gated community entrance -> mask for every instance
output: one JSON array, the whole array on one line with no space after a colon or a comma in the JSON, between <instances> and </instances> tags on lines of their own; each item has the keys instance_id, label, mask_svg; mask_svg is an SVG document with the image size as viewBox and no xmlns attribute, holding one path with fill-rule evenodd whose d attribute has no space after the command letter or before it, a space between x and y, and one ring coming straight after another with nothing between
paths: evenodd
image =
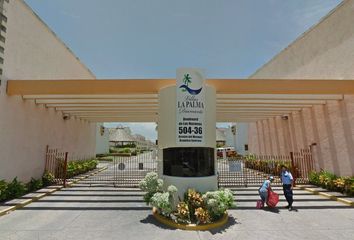
<instances>
[{"instance_id":1,"label":"gated community entrance","mask_svg":"<svg viewBox=\"0 0 354 240\"><path fill-rule=\"evenodd\" d=\"M158 131L167 131L165 127L160 128L161 119L168 117L161 106L166 103L161 102L159 94L161 90L177 84L174 79L132 79L124 80L8 80L7 95L21 95L24 100L31 100L62 112L64 116L77 118L90 122L159 122ZM278 80L246 79L208 79L205 84L214 88L214 109L215 107L214 122L251 122L288 114L318 104L323 104L326 100L341 99L343 94L354 94L354 81L343 80L292 80L286 79ZM295 149L287 155L274 155L258 156L254 155L215 159L215 172L218 187L226 187L258 185L269 175L279 176L281 163L289 166L296 178L296 183L307 183L309 171L316 169L316 162L312 155L311 149ZM161 174L166 171L162 166L161 152L156 149L136 156L126 157L114 157L112 161L108 161L101 164L102 171L89 179L91 184L112 184L116 187L137 187L139 182L148 172L155 171ZM68 154L54 149L47 149L46 160L46 169L55 173L58 179L62 179L65 185L66 176L58 166L66 165ZM184 166L174 165L173 159L168 159L171 168L183 170ZM165 142L160 140L165 138L159 136L159 149L163 151ZM277 177L275 183L281 183ZM190 181L198 180L194 178Z\"/></svg>"},{"instance_id":2,"label":"gated community entrance","mask_svg":"<svg viewBox=\"0 0 354 240\"><path fill-rule=\"evenodd\" d=\"M314 165L311 153L309 149L303 149L299 152L279 156L271 155L264 155L260 156L254 155L233 157L217 158L217 165L218 187L239 187L258 186L270 175L275 176L275 180L272 185L280 185L280 165L283 164L289 167L293 173L297 184L304 184L308 183L308 173L314 169ZM101 161L99 167L102 170L84 181L93 186L99 186L130 187L138 187L140 182L148 172L157 172L157 150L155 149L136 156L125 157L119 156L114 156L112 160L106 161ZM71 180L65 174L65 167L68 160L68 153L62 152L58 149L51 149L47 148L45 169L54 175L57 184L64 184Z\"/></svg>"}]
</instances>

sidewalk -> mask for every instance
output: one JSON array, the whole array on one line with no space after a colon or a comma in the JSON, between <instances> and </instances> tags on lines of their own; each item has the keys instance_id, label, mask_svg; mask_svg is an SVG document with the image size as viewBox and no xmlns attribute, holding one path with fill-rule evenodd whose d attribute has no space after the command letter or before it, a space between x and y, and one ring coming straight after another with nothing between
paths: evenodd
<instances>
[{"instance_id":1,"label":"sidewalk","mask_svg":"<svg viewBox=\"0 0 354 240\"><path fill-rule=\"evenodd\" d=\"M146 206L142 199L143 192L138 189L127 188L123 189L115 188L111 185L90 185L90 181L85 179L69 188L62 189L40 199L10 213L0 217L0 240L7 240L12 239L31 240L45 239L50 240L73 239L77 240L150 239L184 239L188 240L195 239L288 239L319 239L323 240L334 239L352 240L354 235L354 208L340 202L331 200L320 195L315 195L307 191L299 189L294 190L294 206L297 211L290 212L282 206L286 205L280 186L273 189L280 194L279 208L259 210L255 208L256 200L259 198L256 187L242 188L232 188L236 200L237 208L229 210L230 219L228 224L224 227L210 231L202 231L196 232L171 229L160 224L151 216L151 208Z\"/></svg>"}]
</instances>

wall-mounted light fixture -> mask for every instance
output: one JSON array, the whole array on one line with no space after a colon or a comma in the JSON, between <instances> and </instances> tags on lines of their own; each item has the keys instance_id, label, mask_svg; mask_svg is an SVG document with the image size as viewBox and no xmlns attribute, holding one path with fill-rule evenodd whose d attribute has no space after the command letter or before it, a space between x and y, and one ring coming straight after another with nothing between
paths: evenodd
<instances>
[{"instance_id":1,"label":"wall-mounted light fixture","mask_svg":"<svg viewBox=\"0 0 354 240\"><path fill-rule=\"evenodd\" d=\"M286 115L282 115L281 119L284 120L288 120L288 116Z\"/></svg>"},{"instance_id":2,"label":"wall-mounted light fixture","mask_svg":"<svg viewBox=\"0 0 354 240\"><path fill-rule=\"evenodd\" d=\"M236 125L232 125L234 126L231 126L231 130L233 135L236 135Z\"/></svg>"},{"instance_id":3,"label":"wall-mounted light fixture","mask_svg":"<svg viewBox=\"0 0 354 240\"><path fill-rule=\"evenodd\" d=\"M69 120L70 119L70 115L68 114L63 114L63 120Z\"/></svg>"},{"instance_id":4,"label":"wall-mounted light fixture","mask_svg":"<svg viewBox=\"0 0 354 240\"><path fill-rule=\"evenodd\" d=\"M104 126L100 126L100 135L103 136L105 132L105 127Z\"/></svg>"}]
</instances>

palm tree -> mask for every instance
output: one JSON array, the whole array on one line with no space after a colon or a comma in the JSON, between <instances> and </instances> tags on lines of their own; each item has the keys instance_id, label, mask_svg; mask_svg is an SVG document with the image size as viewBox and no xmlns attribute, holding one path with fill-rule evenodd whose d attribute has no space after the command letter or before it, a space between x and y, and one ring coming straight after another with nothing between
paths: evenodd
<instances>
[{"instance_id":1,"label":"palm tree","mask_svg":"<svg viewBox=\"0 0 354 240\"><path fill-rule=\"evenodd\" d=\"M184 76L183 81L186 86L188 86L189 83L191 83L191 79L192 79L190 75L191 74L186 73L188 74L184 74Z\"/></svg>"}]
</instances>

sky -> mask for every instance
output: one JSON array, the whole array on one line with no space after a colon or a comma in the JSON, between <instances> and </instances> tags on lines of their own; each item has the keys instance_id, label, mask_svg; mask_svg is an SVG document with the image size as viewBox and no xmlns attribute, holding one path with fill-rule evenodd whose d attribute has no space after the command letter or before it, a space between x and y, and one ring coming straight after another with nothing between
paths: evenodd
<instances>
[{"instance_id":1,"label":"sky","mask_svg":"<svg viewBox=\"0 0 354 240\"><path fill-rule=\"evenodd\" d=\"M286 47L310 27L319 22L319 20L341 2L338 0L153 0L24 0L38 15L99 79L120 78L172 78L176 76L176 69L180 67L197 67L203 69L207 78L246 78ZM155 124L142 124L130 123L133 133L140 133L153 141L156 137ZM110 124L106 126L113 126L117 124Z\"/></svg>"}]
</instances>

